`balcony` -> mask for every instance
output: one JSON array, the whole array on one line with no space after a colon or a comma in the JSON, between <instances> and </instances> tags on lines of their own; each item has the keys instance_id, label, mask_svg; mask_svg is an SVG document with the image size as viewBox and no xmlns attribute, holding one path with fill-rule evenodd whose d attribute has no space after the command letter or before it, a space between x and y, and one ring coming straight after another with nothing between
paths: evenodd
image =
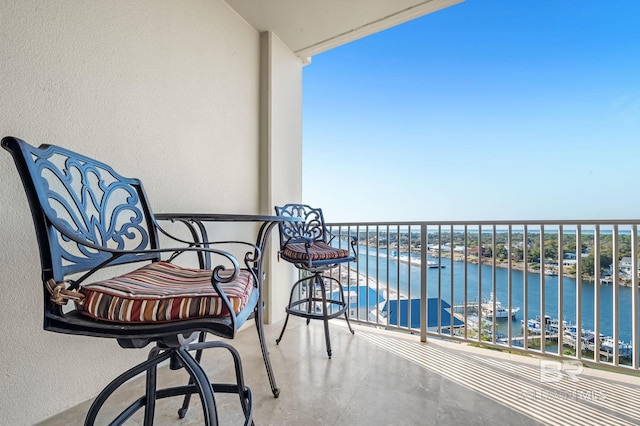
<instances>
[{"instance_id":1,"label":"balcony","mask_svg":"<svg viewBox=\"0 0 640 426\"><path fill-rule=\"evenodd\" d=\"M540 359L484 349L432 338L425 344L413 335L382 330L367 326L357 326L353 337L340 320L332 320L331 329L335 355L330 361L326 356L322 323L313 320L307 328L303 319L292 317L284 340L277 347L274 343L282 323L266 326L272 361L282 393L278 399L272 398L253 327L240 332L233 344L242 354L247 382L254 394L254 417L257 425L282 424L329 425L358 424L435 424L444 425L467 424L522 424L638 424L640 417L636 406L640 396L640 378L588 368L573 377L552 369L545 372ZM185 419L178 422L176 412L182 401L172 398L158 402L156 424L201 424L200 402L194 401ZM144 392L144 380L140 377L116 395L101 415L108 419L109 409L117 411ZM221 424L242 424L236 396L219 395L217 399ZM81 423L89 406L89 401L42 422L41 426L58 426ZM212 378L225 378L230 361L213 352L205 355L203 363ZM171 371L166 366L159 376L176 385L186 381L183 373Z\"/></svg>"},{"instance_id":2,"label":"balcony","mask_svg":"<svg viewBox=\"0 0 640 426\"><path fill-rule=\"evenodd\" d=\"M353 235L359 239L359 262L336 270L349 290L350 315L357 331L352 337L342 320L331 321L334 358L327 360L322 324L313 320L308 327L301 318L292 318L281 345L274 345L283 322L266 326L271 358L282 393L279 399L272 398L254 330L244 329L233 343L242 355L247 382L254 394L255 424L497 424L508 419L510 424L639 424L640 414L636 408L640 395L640 379L638 372L638 297L638 277L614 259L631 258L631 271L638 268L638 223L634 221L565 222L367 223L331 223L334 234ZM238 398L221 394L217 399L222 424L240 424ZM113 412L119 412L132 398L143 394L144 379L136 379L110 402ZM225 380L230 360L216 353L208 353L203 362L211 378ZM63 425L80 422L89 407L90 401L49 419L41 425ZM176 411L181 402L170 398L159 403L155 424L176 424ZM166 369L159 375L175 385L186 381L183 373ZM202 418L195 401L185 420L177 424L199 424ZM498 312L507 312L507 318L498 318ZM483 303L483 296L496 295Z\"/></svg>"}]
</instances>

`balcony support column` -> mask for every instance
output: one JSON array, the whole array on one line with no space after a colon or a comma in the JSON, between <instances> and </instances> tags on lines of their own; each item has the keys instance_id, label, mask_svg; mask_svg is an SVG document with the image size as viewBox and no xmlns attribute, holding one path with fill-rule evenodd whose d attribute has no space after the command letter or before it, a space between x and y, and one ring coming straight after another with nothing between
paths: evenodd
<instances>
[{"instance_id":1,"label":"balcony support column","mask_svg":"<svg viewBox=\"0 0 640 426\"><path fill-rule=\"evenodd\" d=\"M267 31L260 34L260 90L259 187L259 206L261 214L273 214L275 205L301 202L302 192L302 60L297 56L272 32ZM277 263L277 254L279 242L275 231L265 254L265 270L267 274L265 285L265 321L270 323L283 319L291 285L295 281L296 271L293 266L285 262Z\"/></svg>"}]
</instances>

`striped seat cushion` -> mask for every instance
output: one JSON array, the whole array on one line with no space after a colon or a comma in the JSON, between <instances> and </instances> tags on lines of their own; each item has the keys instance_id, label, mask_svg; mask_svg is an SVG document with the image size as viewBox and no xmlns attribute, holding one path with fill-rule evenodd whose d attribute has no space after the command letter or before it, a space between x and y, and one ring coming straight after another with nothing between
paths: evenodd
<instances>
[{"instance_id":1,"label":"striped seat cushion","mask_svg":"<svg viewBox=\"0 0 640 426\"><path fill-rule=\"evenodd\" d=\"M211 284L212 271L186 268L164 262L156 262L126 274L110 279L93 283L83 286L81 291L85 296L84 302L80 308L81 312L96 319L126 323L168 322L193 318L228 316L229 312ZM219 285L227 296L236 314L244 308L252 292L254 281L253 277L248 271L242 270L237 278L231 282Z\"/></svg>"},{"instance_id":2,"label":"striped seat cushion","mask_svg":"<svg viewBox=\"0 0 640 426\"><path fill-rule=\"evenodd\" d=\"M349 251L344 249L335 248L322 241L312 243L308 250L312 260L324 260L344 258L349 256ZM287 244L285 248L282 252L283 256L290 259L299 260L308 260L307 252L304 243L294 243L290 244Z\"/></svg>"}]
</instances>

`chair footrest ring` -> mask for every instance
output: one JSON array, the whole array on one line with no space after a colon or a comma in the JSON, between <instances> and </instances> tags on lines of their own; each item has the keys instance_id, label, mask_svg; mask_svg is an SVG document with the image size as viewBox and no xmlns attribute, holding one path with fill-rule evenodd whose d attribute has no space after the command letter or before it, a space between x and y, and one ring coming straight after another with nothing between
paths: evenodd
<instances>
[{"instance_id":1,"label":"chair footrest ring","mask_svg":"<svg viewBox=\"0 0 640 426\"><path fill-rule=\"evenodd\" d=\"M319 311L308 312L306 307L299 307L303 304L309 303L309 299L304 299L292 302L285 308L286 312L292 315L312 319L332 319L344 314L348 308L345 302L337 300L328 300L324 301L320 298L313 298L311 302L327 303L327 311L326 315L323 313L321 305Z\"/></svg>"}]
</instances>

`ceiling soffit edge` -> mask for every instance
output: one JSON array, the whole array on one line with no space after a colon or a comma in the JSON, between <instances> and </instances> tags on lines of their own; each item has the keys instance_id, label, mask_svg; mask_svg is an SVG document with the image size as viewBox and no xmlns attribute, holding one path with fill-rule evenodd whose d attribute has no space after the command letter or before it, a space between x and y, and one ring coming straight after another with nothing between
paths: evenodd
<instances>
[{"instance_id":1,"label":"ceiling soffit edge","mask_svg":"<svg viewBox=\"0 0 640 426\"><path fill-rule=\"evenodd\" d=\"M293 52L305 61L305 63L309 63L312 56L350 42L384 30L445 8L466 1L464 0L427 0L389 15L380 18L376 20L362 25L300 49Z\"/></svg>"}]
</instances>

